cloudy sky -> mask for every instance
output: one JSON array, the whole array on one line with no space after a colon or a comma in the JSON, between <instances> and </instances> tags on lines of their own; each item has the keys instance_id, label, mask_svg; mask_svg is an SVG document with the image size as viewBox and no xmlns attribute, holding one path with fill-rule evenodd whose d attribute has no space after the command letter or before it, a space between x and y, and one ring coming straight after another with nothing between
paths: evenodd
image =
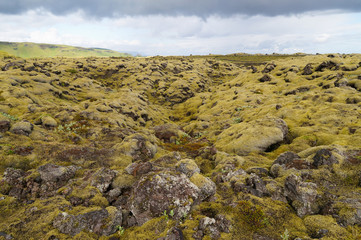
<instances>
[{"instance_id":1,"label":"cloudy sky","mask_svg":"<svg viewBox=\"0 0 361 240\"><path fill-rule=\"evenodd\" d=\"M29 42L63 44L87 47L102 47L125 52L129 51L136 52L146 55L179 55L219 53L223 54L239 52L256 53L293 53L297 52L316 53L328 53L332 52L347 53L361 52L361 0L199 0L40 0L0 0L0 41Z\"/></svg>"}]
</instances>

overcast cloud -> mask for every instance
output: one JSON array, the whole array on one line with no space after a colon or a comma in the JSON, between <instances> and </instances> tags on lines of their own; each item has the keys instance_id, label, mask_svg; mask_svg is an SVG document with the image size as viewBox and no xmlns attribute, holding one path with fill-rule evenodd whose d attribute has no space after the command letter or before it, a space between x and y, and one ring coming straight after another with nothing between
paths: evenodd
<instances>
[{"instance_id":1,"label":"overcast cloud","mask_svg":"<svg viewBox=\"0 0 361 240\"><path fill-rule=\"evenodd\" d=\"M8 14L15 14L34 9L43 8L55 14L61 15L82 10L89 16L103 17L151 15L183 15L188 16L193 15L205 17L212 15L216 15L227 16L236 14L249 15L264 15L269 16L295 14L311 11L333 10L350 11L354 12L361 11L361 0L263 0L74 0L63 0L59 1L51 0L1 0L0 5L0 12Z\"/></svg>"},{"instance_id":2,"label":"overcast cloud","mask_svg":"<svg viewBox=\"0 0 361 240\"><path fill-rule=\"evenodd\" d=\"M145 55L178 55L220 53L224 54L238 52L261 53L271 53L275 52L284 53L305 52L309 53L346 52L361 52L361 0L346 0L342 1L328 0L305 0L301 1L283 0L155 0L71 0L56 1L50 0L0 0L0 41L31 42L75 45L86 47L102 47L125 52L129 51L141 53Z\"/></svg>"}]
</instances>

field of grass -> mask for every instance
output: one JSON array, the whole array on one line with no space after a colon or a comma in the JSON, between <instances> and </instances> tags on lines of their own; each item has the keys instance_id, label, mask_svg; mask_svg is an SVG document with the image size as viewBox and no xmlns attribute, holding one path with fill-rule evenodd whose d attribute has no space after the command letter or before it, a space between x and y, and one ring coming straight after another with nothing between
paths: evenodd
<instances>
[{"instance_id":1,"label":"field of grass","mask_svg":"<svg viewBox=\"0 0 361 240\"><path fill-rule=\"evenodd\" d=\"M130 56L130 54L117 52L112 50L99 48L86 48L61 45L46 44L26 43L0 42L0 51L3 51L15 56L23 58L30 58L53 57L114 57L119 57Z\"/></svg>"}]
</instances>

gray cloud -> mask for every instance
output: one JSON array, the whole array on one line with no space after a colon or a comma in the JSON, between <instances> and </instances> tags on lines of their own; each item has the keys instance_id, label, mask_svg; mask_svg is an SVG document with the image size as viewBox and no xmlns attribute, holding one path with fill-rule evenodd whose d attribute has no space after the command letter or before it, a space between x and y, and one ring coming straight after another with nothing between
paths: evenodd
<instances>
[{"instance_id":1,"label":"gray cloud","mask_svg":"<svg viewBox=\"0 0 361 240\"><path fill-rule=\"evenodd\" d=\"M193 15L204 17L212 15L228 16L238 14L242 14L250 16L257 15L273 16L280 15L298 14L311 11L335 10L357 12L361 12L361 0L293 0L62 0L58 1L52 0L0 0L0 13L9 14L17 14L29 10L41 8L48 10L57 15L62 15L80 10L83 10L88 16L95 17L112 17L130 15L128 16L151 15L184 15L188 16Z\"/></svg>"}]
</instances>

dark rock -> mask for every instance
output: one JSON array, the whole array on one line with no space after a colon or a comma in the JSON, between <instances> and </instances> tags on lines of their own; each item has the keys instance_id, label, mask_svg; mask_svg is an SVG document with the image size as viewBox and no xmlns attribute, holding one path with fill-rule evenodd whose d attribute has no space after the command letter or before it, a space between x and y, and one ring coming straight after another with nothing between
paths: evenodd
<instances>
[{"instance_id":1,"label":"dark rock","mask_svg":"<svg viewBox=\"0 0 361 240\"><path fill-rule=\"evenodd\" d=\"M263 180L258 176L253 173L248 177L246 179L247 190L248 190L250 194L260 197L267 196L269 196L268 189L267 191L266 186Z\"/></svg>"},{"instance_id":2,"label":"dark rock","mask_svg":"<svg viewBox=\"0 0 361 240\"><path fill-rule=\"evenodd\" d=\"M102 168L93 175L91 181L91 185L97 188L101 193L105 193L109 188L113 180L117 175L118 173L117 171L106 168Z\"/></svg>"},{"instance_id":3,"label":"dark rock","mask_svg":"<svg viewBox=\"0 0 361 240\"><path fill-rule=\"evenodd\" d=\"M158 238L157 240L183 240L185 239L183 233L181 229L176 227L172 227L167 233L166 237L162 238Z\"/></svg>"},{"instance_id":4,"label":"dark rock","mask_svg":"<svg viewBox=\"0 0 361 240\"><path fill-rule=\"evenodd\" d=\"M0 235L0 237L4 237L5 240L10 240L15 239L11 236L13 235L7 234L6 232L2 232L1 230Z\"/></svg>"},{"instance_id":5,"label":"dark rock","mask_svg":"<svg viewBox=\"0 0 361 240\"><path fill-rule=\"evenodd\" d=\"M299 217L303 217L309 214L314 214L318 212L319 208L315 200L319 197L317 191L317 185L314 183L302 182L300 177L292 174L285 179L285 196L291 203L291 204L296 211Z\"/></svg>"},{"instance_id":6,"label":"dark rock","mask_svg":"<svg viewBox=\"0 0 361 240\"><path fill-rule=\"evenodd\" d=\"M313 164L314 167L318 167L322 165L330 165L338 163L338 161L335 156L334 156L330 150L326 149L321 149L319 150L318 150L313 158L314 161Z\"/></svg>"},{"instance_id":7,"label":"dark rock","mask_svg":"<svg viewBox=\"0 0 361 240\"><path fill-rule=\"evenodd\" d=\"M268 82L272 80L270 76L266 74L258 80L261 82Z\"/></svg>"},{"instance_id":8,"label":"dark rock","mask_svg":"<svg viewBox=\"0 0 361 240\"><path fill-rule=\"evenodd\" d=\"M295 160L300 159L300 158L296 153L290 152L285 152L281 154L280 154L274 162L273 164L285 165L290 163L294 161Z\"/></svg>"},{"instance_id":9,"label":"dark rock","mask_svg":"<svg viewBox=\"0 0 361 240\"><path fill-rule=\"evenodd\" d=\"M121 210L116 209L113 207L115 211L110 212L106 209L98 210L78 215L71 215L64 212L60 213L53 221L53 226L59 230L59 232L73 236L74 236L82 231L88 231L93 232L99 235L104 236L111 235L117 231L117 226L121 226L122 222L122 214Z\"/></svg>"},{"instance_id":10,"label":"dark rock","mask_svg":"<svg viewBox=\"0 0 361 240\"><path fill-rule=\"evenodd\" d=\"M1 119L0 122L0 132L5 132L9 130L11 126L10 121L10 120L5 119Z\"/></svg>"},{"instance_id":11,"label":"dark rock","mask_svg":"<svg viewBox=\"0 0 361 240\"><path fill-rule=\"evenodd\" d=\"M275 64L271 63L272 64L267 64L263 70L262 69L262 73L268 73L272 71L277 66Z\"/></svg>"},{"instance_id":12,"label":"dark rock","mask_svg":"<svg viewBox=\"0 0 361 240\"><path fill-rule=\"evenodd\" d=\"M190 211L192 205L198 200L200 192L199 188L195 185L183 174L177 174L170 172L161 172L159 173L151 173L142 177L139 182L135 185L131 194L130 201L131 210L135 217L139 225L141 225L152 218L161 216L165 210L169 211L174 210L174 218L179 219Z\"/></svg>"},{"instance_id":13,"label":"dark rock","mask_svg":"<svg viewBox=\"0 0 361 240\"><path fill-rule=\"evenodd\" d=\"M264 168L253 167L253 168L246 169L248 170L246 171L248 174L252 174L253 173L260 177L267 177L269 174L268 170Z\"/></svg>"},{"instance_id":14,"label":"dark rock","mask_svg":"<svg viewBox=\"0 0 361 240\"><path fill-rule=\"evenodd\" d=\"M313 73L312 68L313 70L312 64L308 64L303 68L303 72L302 75L311 75Z\"/></svg>"},{"instance_id":15,"label":"dark rock","mask_svg":"<svg viewBox=\"0 0 361 240\"><path fill-rule=\"evenodd\" d=\"M329 61L324 61L326 62L322 62L318 67L316 67L315 71L322 71L326 68L327 69L334 70L338 70L339 68L339 64L335 63L337 62Z\"/></svg>"},{"instance_id":16,"label":"dark rock","mask_svg":"<svg viewBox=\"0 0 361 240\"><path fill-rule=\"evenodd\" d=\"M11 133L12 132L16 134L19 134L27 136L29 136L33 129L33 124L27 121L21 121L23 122L18 122L13 125L11 129Z\"/></svg>"},{"instance_id":17,"label":"dark rock","mask_svg":"<svg viewBox=\"0 0 361 240\"><path fill-rule=\"evenodd\" d=\"M165 124L163 125L156 126L154 127L155 135L156 137L168 143L171 142L171 139L178 136L178 133L179 129L176 125L170 124Z\"/></svg>"},{"instance_id":18,"label":"dark rock","mask_svg":"<svg viewBox=\"0 0 361 240\"><path fill-rule=\"evenodd\" d=\"M135 176L140 176L148 173L152 171L153 170L153 166L152 163L148 162L136 162L138 163L133 163L128 166L127 167L125 170L128 174Z\"/></svg>"},{"instance_id":19,"label":"dark rock","mask_svg":"<svg viewBox=\"0 0 361 240\"><path fill-rule=\"evenodd\" d=\"M230 233L231 221L227 219L224 215L220 214L218 214L215 216L216 222L217 228L218 228L220 232Z\"/></svg>"}]
</instances>

